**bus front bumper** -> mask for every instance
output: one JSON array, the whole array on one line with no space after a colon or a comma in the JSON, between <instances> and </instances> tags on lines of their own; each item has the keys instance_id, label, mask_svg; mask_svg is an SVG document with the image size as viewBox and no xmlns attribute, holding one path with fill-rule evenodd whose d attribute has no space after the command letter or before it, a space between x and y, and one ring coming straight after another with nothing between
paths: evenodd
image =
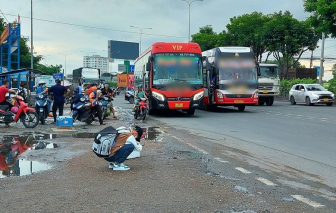
<instances>
[{"instance_id":1,"label":"bus front bumper","mask_svg":"<svg viewBox=\"0 0 336 213\"><path fill-rule=\"evenodd\" d=\"M152 98L151 103L152 110L153 109L173 109L178 110L199 109L200 107L203 103L203 98L202 98L198 100L194 100L192 99L188 101L167 101L169 100L162 101Z\"/></svg>"}]
</instances>

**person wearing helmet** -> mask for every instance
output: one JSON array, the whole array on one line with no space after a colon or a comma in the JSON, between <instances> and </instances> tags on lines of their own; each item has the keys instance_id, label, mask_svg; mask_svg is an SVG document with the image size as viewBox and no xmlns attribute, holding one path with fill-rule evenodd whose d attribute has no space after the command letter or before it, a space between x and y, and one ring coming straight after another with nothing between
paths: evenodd
<instances>
[{"instance_id":1,"label":"person wearing helmet","mask_svg":"<svg viewBox=\"0 0 336 213\"><path fill-rule=\"evenodd\" d=\"M118 171L126 171L130 169L130 167L125 165L124 164L124 163L129 155L136 149L137 151L141 151L142 150L142 146L140 143L140 139L142 138L143 132L142 128L138 126L133 127L130 131L126 131L119 134L116 140L116 145L111 148L110 153L111 153L109 157L104 159L109 162L109 168Z\"/></svg>"},{"instance_id":2,"label":"person wearing helmet","mask_svg":"<svg viewBox=\"0 0 336 213\"><path fill-rule=\"evenodd\" d=\"M36 95L43 93L45 91L47 91L46 84L46 82L42 80L41 80L38 82L38 86L36 90ZM49 115L51 107L52 101L50 99L47 99L47 111ZM37 111L37 108L36 109Z\"/></svg>"},{"instance_id":3,"label":"person wearing helmet","mask_svg":"<svg viewBox=\"0 0 336 213\"><path fill-rule=\"evenodd\" d=\"M109 88L109 84L105 84L104 87L104 89L102 91L102 95L111 97L112 101L113 99L113 91ZM115 115L114 106L113 108L113 104L111 101L110 111L112 112L113 116L113 118L117 118Z\"/></svg>"},{"instance_id":4,"label":"person wearing helmet","mask_svg":"<svg viewBox=\"0 0 336 213\"><path fill-rule=\"evenodd\" d=\"M101 107L99 104L98 99L98 95L97 88L96 86L92 86L91 89L92 92L89 95L89 99L92 105L92 108L96 109L97 112L100 125L106 125L103 122L102 116L102 112Z\"/></svg>"},{"instance_id":5,"label":"person wearing helmet","mask_svg":"<svg viewBox=\"0 0 336 213\"><path fill-rule=\"evenodd\" d=\"M144 98L148 99L147 98L144 91L143 92L142 86L140 83L138 86L138 89L135 93L135 98L134 96L135 100L135 103L134 108L139 104L140 100L140 98Z\"/></svg>"}]
</instances>

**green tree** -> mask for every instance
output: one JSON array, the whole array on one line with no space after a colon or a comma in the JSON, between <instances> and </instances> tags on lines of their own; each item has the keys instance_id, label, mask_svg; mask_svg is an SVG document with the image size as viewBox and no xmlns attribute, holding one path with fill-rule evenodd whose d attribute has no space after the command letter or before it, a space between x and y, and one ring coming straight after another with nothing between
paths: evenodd
<instances>
[{"instance_id":1,"label":"green tree","mask_svg":"<svg viewBox=\"0 0 336 213\"><path fill-rule=\"evenodd\" d=\"M273 55L281 68L281 77L287 78L288 74L288 69L296 64L301 57L303 53L309 50L315 50L317 47L317 43L320 38L316 35L316 31L310 26L308 22L304 21L299 21L293 17L289 11L284 12L280 12L276 13L270 15L271 19L265 26L267 34L266 35L268 50L273 53ZM296 59L292 60L296 55Z\"/></svg>"},{"instance_id":2,"label":"green tree","mask_svg":"<svg viewBox=\"0 0 336 213\"><path fill-rule=\"evenodd\" d=\"M316 30L320 33L325 32L328 36L329 34L333 37L336 37L336 2L333 0L304 0L304 7L306 12L310 12L312 14L311 15L308 19L309 23L316 28Z\"/></svg>"},{"instance_id":3,"label":"green tree","mask_svg":"<svg viewBox=\"0 0 336 213\"><path fill-rule=\"evenodd\" d=\"M212 27L211 25L207 25L205 26L200 28L200 29L199 33L194 34L190 37L192 37L192 42L198 43L200 46L202 51L208 50L216 47L217 43L217 37L218 37L217 33L214 32Z\"/></svg>"},{"instance_id":4,"label":"green tree","mask_svg":"<svg viewBox=\"0 0 336 213\"><path fill-rule=\"evenodd\" d=\"M256 56L256 61L260 62L262 61L262 57L265 52L268 52L268 48L265 36L266 35L265 30L265 25L271 20L271 16L266 16L259 12L254 12L250 14L245 14L240 16L231 18L230 23L226 26L228 30L228 34L233 38L235 44L234 45L251 47L254 51Z\"/></svg>"},{"instance_id":5,"label":"green tree","mask_svg":"<svg viewBox=\"0 0 336 213\"><path fill-rule=\"evenodd\" d=\"M36 70L37 69L44 72L47 75L52 75L56 73L60 73L60 72L62 69L62 65L48 65L48 66L41 64L37 64L36 66Z\"/></svg>"}]
</instances>

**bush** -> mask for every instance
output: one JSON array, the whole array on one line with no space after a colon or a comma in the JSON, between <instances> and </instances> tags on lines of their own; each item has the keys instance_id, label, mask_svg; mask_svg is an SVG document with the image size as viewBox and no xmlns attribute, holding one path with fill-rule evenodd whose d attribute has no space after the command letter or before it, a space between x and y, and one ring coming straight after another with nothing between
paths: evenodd
<instances>
[{"instance_id":1,"label":"bush","mask_svg":"<svg viewBox=\"0 0 336 213\"><path fill-rule=\"evenodd\" d=\"M117 86L117 82L113 82L109 81L105 83L109 84L109 87L112 88L116 88Z\"/></svg>"},{"instance_id":2,"label":"bush","mask_svg":"<svg viewBox=\"0 0 336 213\"><path fill-rule=\"evenodd\" d=\"M316 79L294 79L290 80L283 79L280 83L280 94L279 96L287 98L289 94L289 92L293 85L298 84L313 84L318 82L318 80Z\"/></svg>"},{"instance_id":3,"label":"bush","mask_svg":"<svg viewBox=\"0 0 336 213\"><path fill-rule=\"evenodd\" d=\"M329 91L334 93L335 95L336 93L336 79L335 78L330 80L329 80L328 84L329 83L328 89Z\"/></svg>"}]
</instances>

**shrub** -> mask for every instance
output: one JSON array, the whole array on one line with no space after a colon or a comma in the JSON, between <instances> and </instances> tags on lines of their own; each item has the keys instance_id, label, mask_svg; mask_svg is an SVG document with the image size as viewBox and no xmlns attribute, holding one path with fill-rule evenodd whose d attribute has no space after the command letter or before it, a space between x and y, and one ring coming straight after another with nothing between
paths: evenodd
<instances>
[{"instance_id":1,"label":"shrub","mask_svg":"<svg viewBox=\"0 0 336 213\"><path fill-rule=\"evenodd\" d=\"M290 89L291 89L293 85L298 84L313 84L318 82L318 80L316 79L294 79L290 80L282 79L280 83L280 95L278 96L284 97L288 97Z\"/></svg>"},{"instance_id":2,"label":"shrub","mask_svg":"<svg viewBox=\"0 0 336 213\"><path fill-rule=\"evenodd\" d=\"M335 95L336 93L336 78L329 80L328 84L329 83L328 89L329 91L334 93Z\"/></svg>"},{"instance_id":3,"label":"shrub","mask_svg":"<svg viewBox=\"0 0 336 213\"><path fill-rule=\"evenodd\" d=\"M117 86L117 82L113 82L109 81L105 83L109 84L110 88L116 88Z\"/></svg>"}]
</instances>

